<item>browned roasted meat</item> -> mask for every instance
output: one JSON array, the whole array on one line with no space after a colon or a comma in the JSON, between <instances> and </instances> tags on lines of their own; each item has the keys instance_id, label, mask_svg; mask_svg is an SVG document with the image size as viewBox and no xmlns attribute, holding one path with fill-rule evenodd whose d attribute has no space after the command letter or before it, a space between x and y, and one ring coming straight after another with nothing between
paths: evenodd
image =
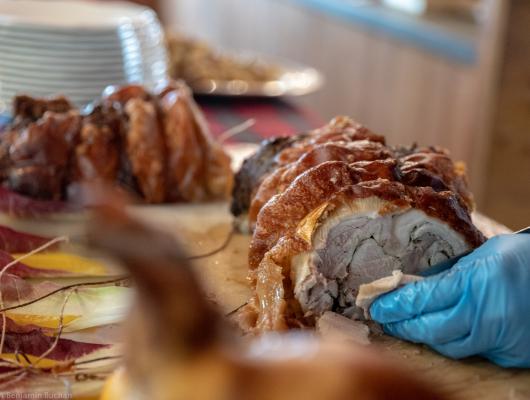
<instances>
[{"instance_id":1,"label":"browned roasted meat","mask_svg":"<svg viewBox=\"0 0 530 400\"><path fill-rule=\"evenodd\" d=\"M28 96L22 95L15 98L13 104L13 122L7 127L0 132L1 136L0 145L0 176L3 180L6 178L11 162L9 153L11 144L20 134L22 130L32 123L43 117L44 113L48 111L62 113L66 112L74 108L64 97L59 97L48 99L35 99Z\"/></svg>"},{"instance_id":2,"label":"browned roasted meat","mask_svg":"<svg viewBox=\"0 0 530 400\"><path fill-rule=\"evenodd\" d=\"M346 142L345 143L333 142L318 145L310 149L300 157L297 161L278 168L264 179L256 191L252 199L248 217L250 226L253 227L256 220L257 216L263 205L267 203L273 196L284 191L296 177L307 170L326 161L344 161L348 163L352 163L358 161L369 161L386 159L391 157L391 152L384 146L377 142L372 142L365 140Z\"/></svg>"},{"instance_id":3,"label":"browned roasted meat","mask_svg":"<svg viewBox=\"0 0 530 400\"><path fill-rule=\"evenodd\" d=\"M32 123L18 131L8 131L9 139L8 155L9 159L4 165L3 174L5 180L4 185L17 192L34 197L48 199L60 199L62 195L67 176L67 169L70 157L70 150L76 141L80 127L81 119L77 112L71 111L67 113L58 113L48 112L36 122Z\"/></svg>"},{"instance_id":4,"label":"browned roasted meat","mask_svg":"<svg viewBox=\"0 0 530 400\"><path fill-rule=\"evenodd\" d=\"M191 90L181 83L175 82L162 90L159 95L164 118L166 144L168 148L168 193L170 201L203 201L209 198L226 198L232 186L232 176L230 164L230 160L224 152L219 144L212 141L206 124L192 97Z\"/></svg>"},{"instance_id":5,"label":"browned roasted meat","mask_svg":"<svg viewBox=\"0 0 530 400\"><path fill-rule=\"evenodd\" d=\"M233 186L233 176L231 164L231 160L225 152L220 144L214 141L210 133L207 121L194 100L190 89L185 85L181 83L177 87L182 91L184 96L188 99L187 105L193 117L195 126L195 132L199 141L202 145L204 153L205 173L205 183L208 190L208 198L225 198L229 197Z\"/></svg>"},{"instance_id":6,"label":"browned roasted meat","mask_svg":"<svg viewBox=\"0 0 530 400\"><path fill-rule=\"evenodd\" d=\"M73 106L65 97L58 97L47 99L38 99L28 96L22 95L15 97L13 107L14 125L19 126L38 120L48 111L58 113L64 113L75 108Z\"/></svg>"},{"instance_id":7,"label":"browned roasted meat","mask_svg":"<svg viewBox=\"0 0 530 400\"><path fill-rule=\"evenodd\" d=\"M183 83L173 83L160 94L153 94L137 84L119 88L113 87L106 89L103 97L85 109L80 116L64 98L46 100L20 96L15 99L15 121L0 135L0 179L3 185L17 192L45 199L65 199L71 184L73 189L80 181L100 181L110 184L115 183L151 203L161 203L167 201L199 201L216 198L227 198L232 186L232 174L229 158L218 143L212 140L201 113L196 105L188 88Z\"/></svg>"},{"instance_id":8,"label":"browned roasted meat","mask_svg":"<svg viewBox=\"0 0 530 400\"><path fill-rule=\"evenodd\" d=\"M129 119L128 130L126 136L126 151L132 167L132 172L136 178L141 192L146 201L152 203L160 203L165 201L165 194L166 190L165 181L166 150L161 126L156 106L153 102L143 100L140 98L133 98L125 104L125 111Z\"/></svg>"},{"instance_id":9,"label":"browned roasted meat","mask_svg":"<svg viewBox=\"0 0 530 400\"><path fill-rule=\"evenodd\" d=\"M387 149L383 148L385 142L384 137L373 133L361 125L346 117L337 117L322 128L288 138L278 138L263 143L257 153L246 160L241 169L236 175L231 208L241 230L246 230L246 221L248 220L251 231L258 211L261 206L261 202L268 200L274 193L267 192L264 196L265 188L262 192L254 205L250 216L246 215L263 181L267 180L269 185L279 179L278 175L282 174L308 153L323 145L334 143L339 146L352 142L364 141L366 146L373 146L365 153L381 151L388 153ZM312 158L315 164L325 161L333 160L335 155L340 158L337 151L316 150L315 156L324 158L318 159ZM367 159L368 155L362 156L362 152L352 149L351 153L361 157L360 160ZM309 166L311 157L309 157L294 169L301 169L303 164ZM374 155L370 157L383 158L385 154ZM268 178L273 172L275 177ZM286 176L285 184L289 183ZM295 173L291 171L288 175Z\"/></svg>"},{"instance_id":10,"label":"browned roasted meat","mask_svg":"<svg viewBox=\"0 0 530 400\"><path fill-rule=\"evenodd\" d=\"M249 208L253 192L256 186L262 181L263 177L267 175L276 168L277 164L275 157L279 152L285 148L290 146L300 138L299 135L294 137L280 137L264 141L256 153L244 161L242 166L235 176L235 183L232 195L231 211L234 216L245 218Z\"/></svg>"},{"instance_id":11,"label":"browned roasted meat","mask_svg":"<svg viewBox=\"0 0 530 400\"><path fill-rule=\"evenodd\" d=\"M184 200L189 201L200 201L208 197L208 190L205 184L207 162L204 144L197 132L198 127L188 106L188 100L183 92L176 89L170 89L165 91L161 97L161 103L165 116L164 122L166 143L168 150L168 197L170 201Z\"/></svg>"},{"instance_id":12,"label":"browned roasted meat","mask_svg":"<svg viewBox=\"0 0 530 400\"><path fill-rule=\"evenodd\" d=\"M304 333L275 335L264 335L257 339L242 338L233 332L224 319L206 299L191 266L175 241L166 235L130 220L114 210L105 212L89 231L89 238L92 244L114 256L129 270L137 285L138 298L128 321L124 369L114 375L106 386L104 399L172 400L176 399L243 400L282 400L301 399L308 400L389 399L408 399L435 400L445 398L414 377L374 348L356 346L349 342L335 341Z\"/></svg>"},{"instance_id":13,"label":"browned roasted meat","mask_svg":"<svg viewBox=\"0 0 530 400\"><path fill-rule=\"evenodd\" d=\"M84 118L77 145L73 156L72 167L72 175L71 179L73 182L84 181L95 181L114 182L118 177L120 162L120 148L122 139L121 134L121 116L118 110L114 109L112 105L105 107L102 105L98 105Z\"/></svg>"},{"instance_id":14,"label":"browned roasted meat","mask_svg":"<svg viewBox=\"0 0 530 400\"><path fill-rule=\"evenodd\" d=\"M239 313L243 328L260 330L283 329L291 326L312 325L325 311L333 311L355 318L362 318L362 314L355 304L358 286L391 274L396 269L412 274L482 244L484 237L471 221L472 202L462 167L453 163L445 151L435 148L398 150L383 146L384 141L357 140L338 129L326 136L332 141L318 146L294 145L282 152L293 155L299 147L306 149L295 161L278 168L263 180L256 192L251 209L251 219L257 217L249 254L250 275L255 295L247 307ZM323 140L321 136L314 135L314 143ZM333 141L343 135L350 140Z\"/></svg>"}]
</instances>

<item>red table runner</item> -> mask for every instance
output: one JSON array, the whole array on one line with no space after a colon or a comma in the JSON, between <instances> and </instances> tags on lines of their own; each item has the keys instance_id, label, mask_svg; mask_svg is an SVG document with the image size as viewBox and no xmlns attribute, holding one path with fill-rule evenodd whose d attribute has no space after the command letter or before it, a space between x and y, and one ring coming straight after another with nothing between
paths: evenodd
<instances>
[{"instance_id":1,"label":"red table runner","mask_svg":"<svg viewBox=\"0 0 530 400\"><path fill-rule=\"evenodd\" d=\"M206 116L212 130L212 134L216 137L226 131L251 119L256 120L253 126L228 140L234 142L258 142L266 138L277 136L291 135L321 126L322 122L317 115L304 108L287 101L267 99L245 99L211 98L201 97L198 101Z\"/></svg>"}]
</instances>

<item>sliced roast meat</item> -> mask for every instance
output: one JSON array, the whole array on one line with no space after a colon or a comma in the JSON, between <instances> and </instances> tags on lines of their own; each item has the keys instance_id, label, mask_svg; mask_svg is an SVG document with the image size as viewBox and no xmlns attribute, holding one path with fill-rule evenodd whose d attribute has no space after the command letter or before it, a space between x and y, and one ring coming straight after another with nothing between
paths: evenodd
<instances>
[{"instance_id":1,"label":"sliced roast meat","mask_svg":"<svg viewBox=\"0 0 530 400\"><path fill-rule=\"evenodd\" d=\"M358 162L351 164L339 161L329 161L312 168L303 173L282 193L272 198L260 211L251 243L249 253L249 267L254 270L259 264L264 255L283 237L292 235L302 219L343 190L360 182L371 181L378 182L376 177L382 177L381 182L388 182L395 179L397 168L395 160L380 160L369 162ZM393 187L389 187L386 195L394 197L398 203L407 199L402 200L389 190Z\"/></svg>"},{"instance_id":2,"label":"sliced roast meat","mask_svg":"<svg viewBox=\"0 0 530 400\"><path fill-rule=\"evenodd\" d=\"M305 318L318 317L327 311L334 311L350 317L363 318L363 311L355 306L359 286L390 275L395 270L399 270L406 274L418 274L424 269L469 250L470 246L462 235L452 229L445 222L429 216L417 208L405 208L388 213L382 211L390 205L375 197L347 203L332 212L315 231L312 236L312 250L295 256L292 260L291 273L294 284L294 294L301 306Z\"/></svg>"},{"instance_id":3,"label":"sliced roast meat","mask_svg":"<svg viewBox=\"0 0 530 400\"><path fill-rule=\"evenodd\" d=\"M168 197L170 201L185 200L189 201L206 199L207 195L204 183L205 172L204 147L196 133L196 126L188 107L186 98L176 89L165 93L161 100L161 104L165 115L164 124L165 141L168 149L168 171L167 175L168 185Z\"/></svg>"},{"instance_id":4,"label":"sliced roast meat","mask_svg":"<svg viewBox=\"0 0 530 400\"><path fill-rule=\"evenodd\" d=\"M248 329L267 330L314 324L316 318L326 311L333 311L349 316L361 317L361 312L355 308L355 298L359 285L390 274L396 269L409 273L415 273L431 265L479 245L484 241L484 237L473 225L465 209L451 192L437 192L430 188L407 187L400 183L382 179L352 184L352 178L346 178L344 165L329 162L307 172L305 190L312 179L314 185L325 171L313 172L324 167L328 170L343 168L340 183L334 192L327 186L321 186L315 195L308 195L307 206L293 204L283 215L281 222L267 223L260 227L259 220L251 247L251 263L260 260L250 274L256 293L244 311ZM274 202L268 202L259 218L281 214L280 209L292 200L295 190L292 186Z\"/></svg>"},{"instance_id":5,"label":"sliced roast meat","mask_svg":"<svg viewBox=\"0 0 530 400\"><path fill-rule=\"evenodd\" d=\"M48 112L36 122L30 124L16 135L12 135L9 147L9 164L4 168L5 178L5 186L17 192L33 197L45 199L60 199L63 194L71 152L79 134L81 123L81 118L77 112L71 111L67 113L58 113Z\"/></svg>"},{"instance_id":6,"label":"sliced roast meat","mask_svg":"<svg viewBox=\"0 0 530 400\"><path fill-rule=\"evenodd\" d=\"M132 98L125 104L125 111L129 120L128 129L126 135L126 152L131 164L132 171L137 180L141 192L145 200L150 203L160 203L165 201L166 195L165 177L166 149L162 129L157 111L157 107L153 102L144 100L140 98Z\"/></svg>"},{"instance_id":7,"label":"sliced roast meat","mask_svg":"<svg viewBox=\"0 0 530 400\"><path fill-rule=\"evenodd\" d=\"M250 221L256 221L249 251L249 277L255 294L237 316L241 326L248 330L274 330L311 325L325 312L331 311L353 318L362 318L362 311L355 306L358 286L392 274L395 270L414 275L429 267L482 244L485 238L473 224L470 216L473 206L472 197L468 189L463 165L452 161L445 150L433 147L389 148L376 136L349 120L338 119L319 131L308 134L274 156L275 168L264 177L256 189L250 210Z\"/></svg>"},{"instance_id":8,"label":"sliced roast meat","mask_svg":"<svg viewBox=\"0 0 530 400\"><path fill-rule=\"evenodd\" d=\"M197 136L204 150L205 175L205 184L208 191L208 198L219 199L224 199L229 197L232 192L234 181L231 160L224 151L221 144L214 140L211 134L208 124L204 115L194 100L190 88L180 81L173 81L173 86L180 90L183 95L187 100L187 106L194 120L195 130Z\"/></svg>"},{"instance_id":9,"label":"sliced roast meat","mask_svg":"<svg viewBox=\"0 0 530 400\"><path fill-rule=\"evenodd\" d=\"M67 200L70 193L74 195L81 181L102 181L125 189L148 203L160 203L168 201L199 201L229 197L233 182L230 159L219 144L212 139L207 124L188 87L182 82L173 82L159 92L153 94L140 85L107 88L101 98L88 105L80 113L64 98L42 99L20 96L15 99L14 120L0 135L0 181L3 186L19 193L44 199Z\"/></svg>"},{"instance_id":10,"label":"sliced roast meat","mask_svg":"<svg viewBox=\"0 0 530 400\"><path fill-rule=\"evenodd\" d=\"M116 181L119 172L120 164L120 147L123 139L122 134L122 117L119 111L111 105L106 106L102 105L98 105L83 119L82 126L76 148L73 157L71 169L71 182L86 181L103 181L111 184Z\"/></svg>"},{"instance_id":11,"label":"sliced roast meat","mask_svg":"<svg viewBox=\"0 0 530 400\"><path fill-rule=\"evenodd\" d=\"M159 96L163 115L164 132L168 155L167 182L169 201L203 201L210 198L226 198L232 186L232 175L230 161L219 144L212 140L208 127L192 97L191 91L180 83L176 82L162 90Z\"/></svg>"}]
</instances>

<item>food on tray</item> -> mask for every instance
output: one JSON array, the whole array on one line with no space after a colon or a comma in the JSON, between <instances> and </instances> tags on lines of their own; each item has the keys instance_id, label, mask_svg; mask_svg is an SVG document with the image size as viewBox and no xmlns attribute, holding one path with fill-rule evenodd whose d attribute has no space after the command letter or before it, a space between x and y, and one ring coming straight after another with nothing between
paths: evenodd
<instances>
[{"instance_id":1,"label":"food on tray","mask_svg":"<svg viewBox=\"0 0 530 400\"><path fill-rule=\"evenodd\" d=\"M183 79L192 87L211 80L224 81L239 80L251 82L264 82L276 80L280 77L281 71L278 67L253 59L236 58L213 50L210 46L203 42L170 32L167 36L167 42L169 57L169 74L175 79Z\"/></svg>"},{"instance_id":2,"label":"food on tray","mask_svg":"<svg viewBox=\"0 0 530 400\"><path fill-rule=\"evenodd\" d=\"M137 195L149 203L205 200L225 197L231 188L232 178L229 158L218 143L211 138L206 123L187 86L180 82L174 82L157 93L150 93L140 86L127 86L119 88L107 88L102 98L83 111L76 110L65 98L41 99L19 96L14 100L14 120L0 137L0 178L4 187L10 190L36 199L53 200L64 200L79 182L94 181L117 185Z\"/></svg>"},{"instance_id":3,"label":"food on tray","mask_svg":"<svg viewBox=\"0 0 530 400\"><path fill-rule=\"evenodd\" d=\"M245 329L266 330L283 329L294 326L312 325L325 311L333 311L352 318L363 318L362 310L355 305L359 286L389 275L396 269L408 274L418 274L421 270L480 245L486 238L473 224L470 217L473 205L462 164L452 162L446 151L435 147L392 147L385 145L384 139L346 117L339 117L320 129L289 139L278 139L264 143L256 155L247 160L236 177L235 193L245 194L234 198L232 209L241 221L246 219L253 232L249 255L250 275L255 295L239 315L239 320Z\"/></svg>"},{"instance_id":4,"label":"food on tray","mask_svg":"<svg viewBox=\"0 0 530 400\"><path fill-rule=\"evenodd\" d=\"M108 210L93 225L89 235L90 241L97 248L107 251L129 269L137 284L138 296L128 322L124 367L113 375L106 383L102 399L143 399L166 400L178 399L331 399L386 399L390 392L395 399L441 399L438 394L407 374L392 361L371 349L333 340L322 340L308 333L263 336L257 339L247 340L232 332L227 322L207 300L185 256L171 237L143 226L115 210Z\"/></svg>"}]
</instances>

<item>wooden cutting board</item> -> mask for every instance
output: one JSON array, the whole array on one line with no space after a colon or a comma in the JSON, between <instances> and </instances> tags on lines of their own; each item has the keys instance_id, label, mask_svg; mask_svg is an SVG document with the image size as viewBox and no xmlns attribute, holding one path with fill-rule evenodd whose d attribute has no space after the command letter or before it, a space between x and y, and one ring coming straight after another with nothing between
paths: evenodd
<instances>
[{"instance_id":1,"label":"wooden cutting board","mask_svg":"<svg viewBox=\"0 0 530 400\"><path fill-rule=\"evenodd\" d=\"M511 400L530 399L530 370L503 369L478 358L469 359L464 361L453 361L435 353L424 346L407 343L387 336L373 338L373 346L378 346L395 358L399 359L415 373L422 375L435 386L441 388L456 399L478 399ZM231 217L226 203L203 205L150 207L134 209L133 213L151 223L171 232L183 242L191 255L203 254L219 247L227 237L231 229ZM250 236L235 234L226 248L212 256L195 261L195 267L205 286L207 293L225 312L232 311L245 302L251 293L246 281L247 267L247 252ZM475 221L488 236L508 231L504 227L478 214Z\"/></svg>"}]
</instances>

